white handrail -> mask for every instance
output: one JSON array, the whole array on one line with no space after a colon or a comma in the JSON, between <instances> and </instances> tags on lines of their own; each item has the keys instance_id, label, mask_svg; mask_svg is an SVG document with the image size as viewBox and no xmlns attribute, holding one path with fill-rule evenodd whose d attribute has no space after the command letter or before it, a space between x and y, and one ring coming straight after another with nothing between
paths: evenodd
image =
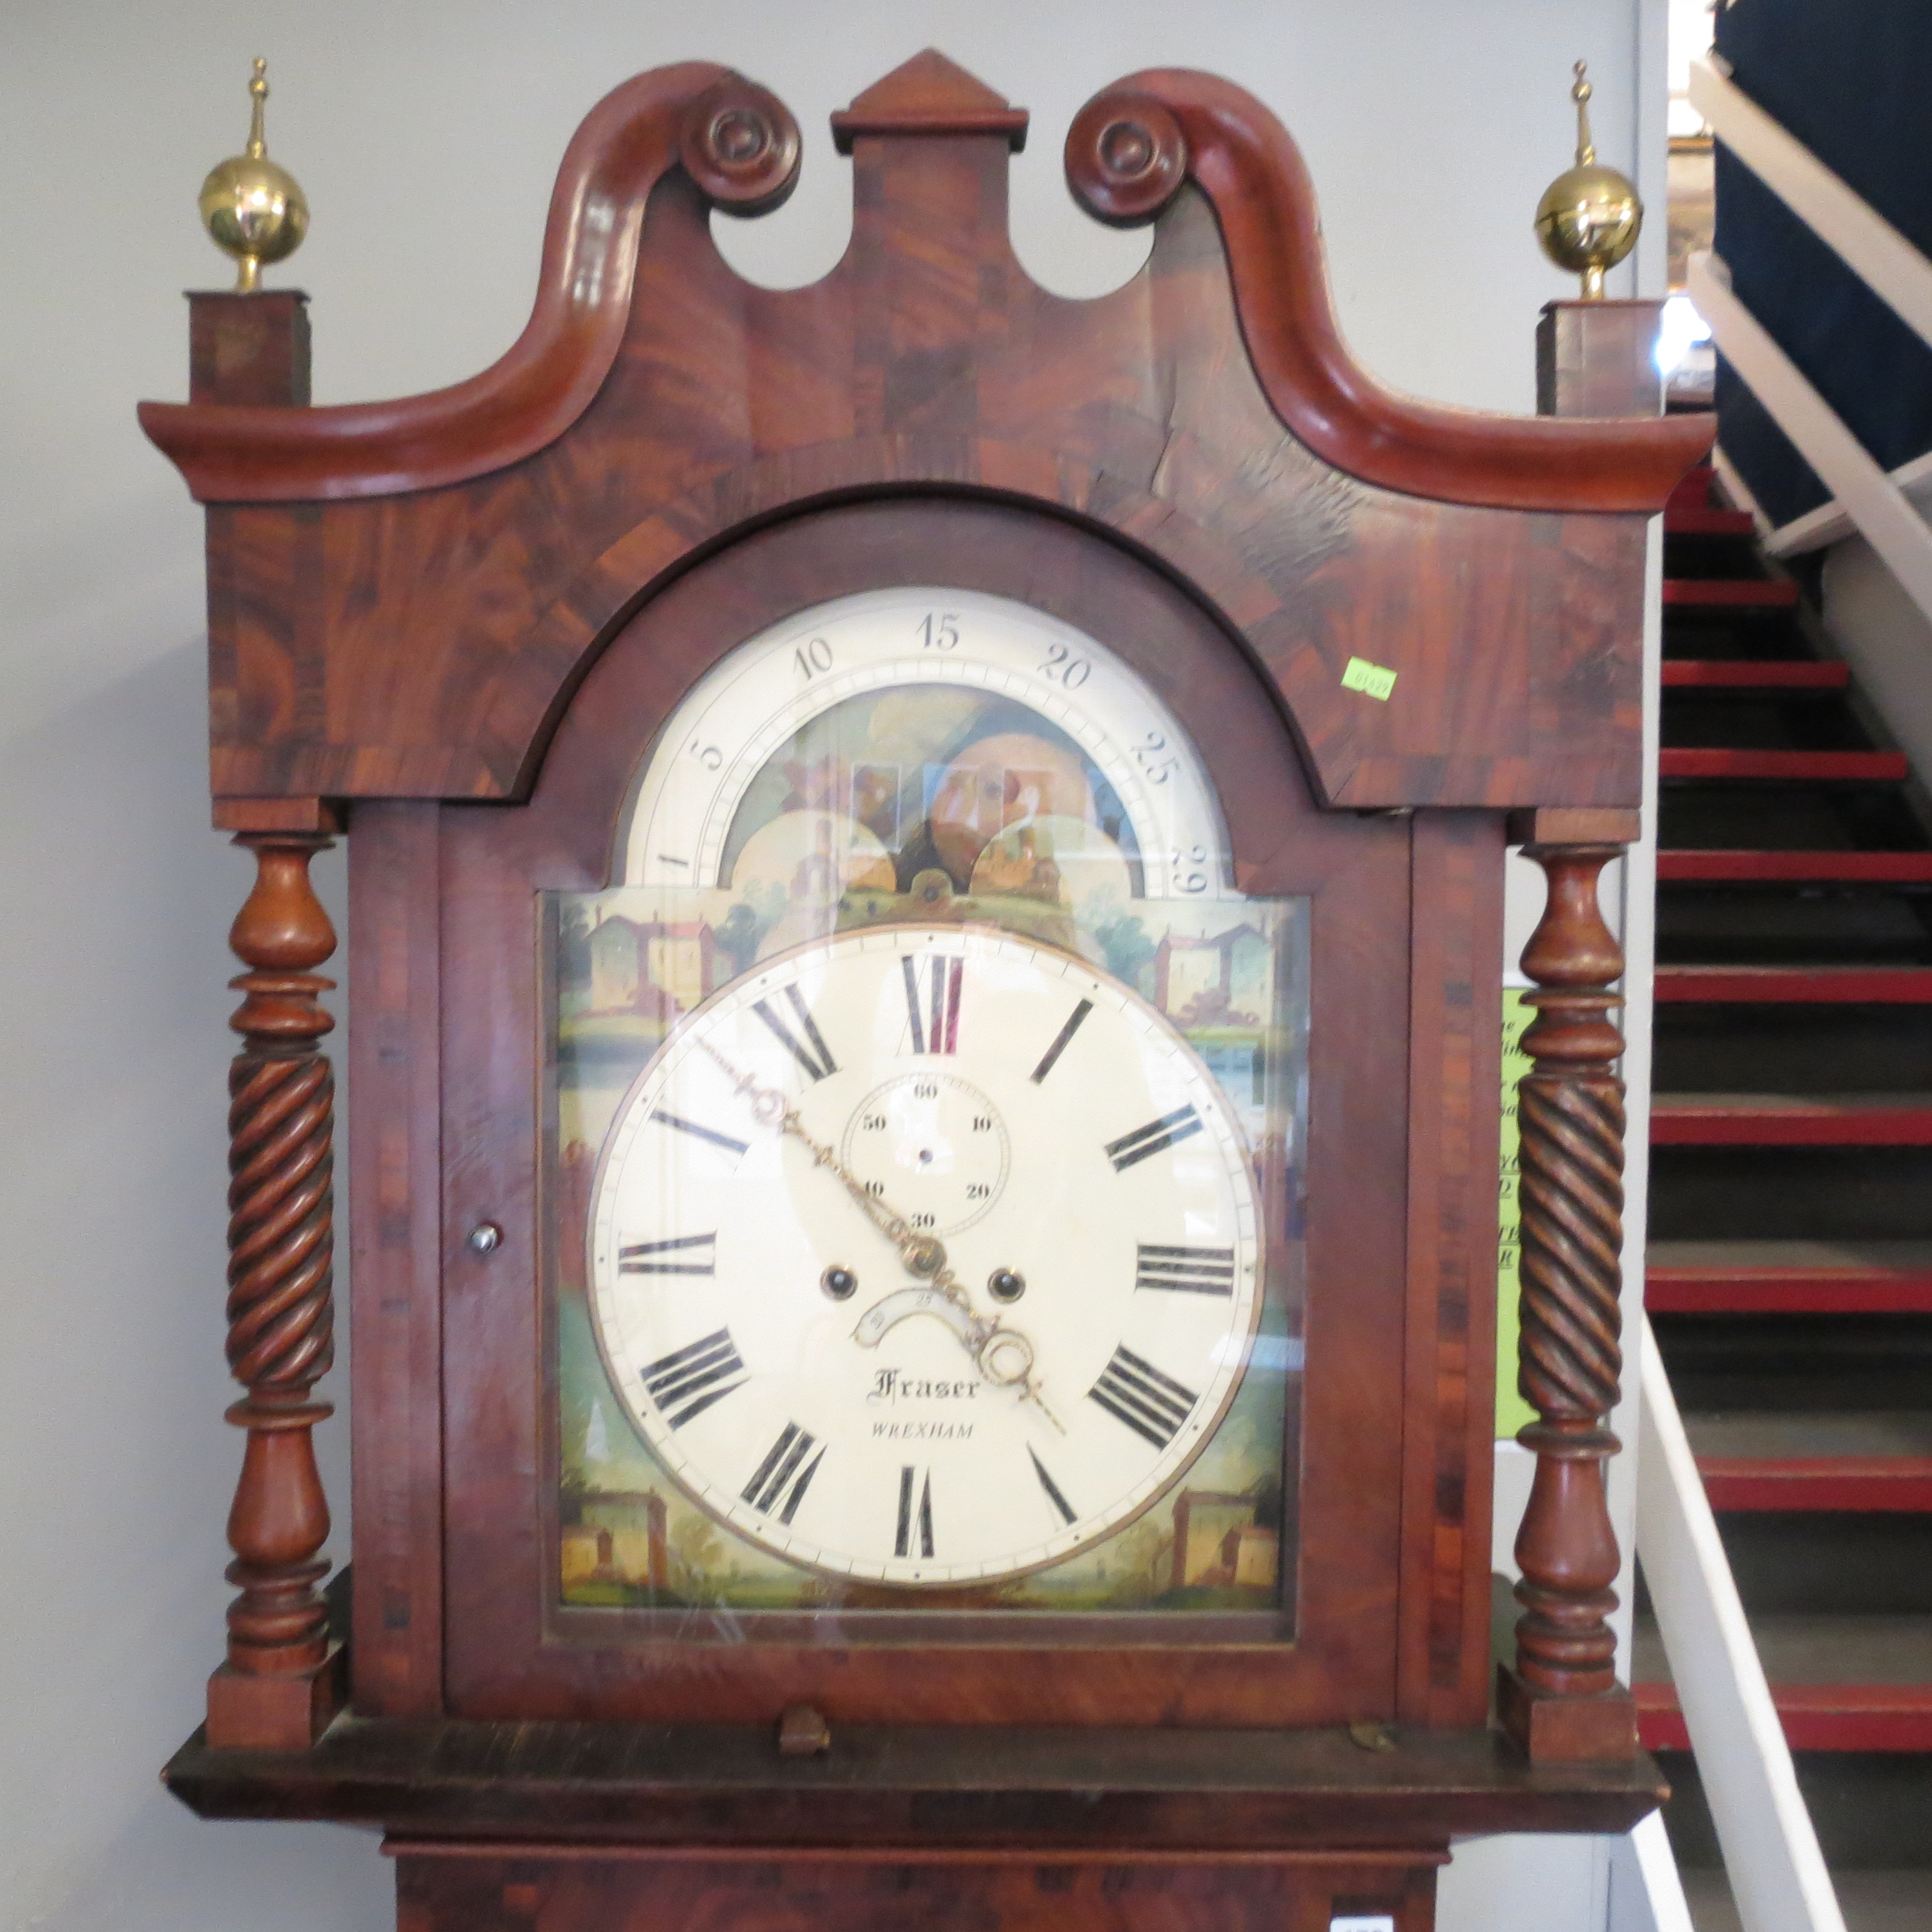
<instances>
[{"instance_id":1,"label":"white handrail","mask_svg":"<svg viewBox=\"0 0 1932 1932\"><path fill-rule=\"evenodd\" d=\"M1632 1852L1642 1885L1652 1922L1651 1932L1695 1932L1680 1872L1667 1836L1661 1811L1653 1811L1640 1821L1630 1834Z\"/></svg>"},{"instance_id":2,"label":"white handrail","mask_svg":"<svg viewBox=\"0 0 1932 1932\"><path fill-rule=\"evenodd\" d=\"M1861 530L1928 619L1932 620L1932 532L1912 505L1766 330L1733 295L1724 263L1713 254L1694 256L1689 272L1689 292L1723 353Z\"/></svg>"},{"instance_id":3,"label":"white handrail","mask_svg":"<svg viewBox=\"0 0 1932 1932\"><path fill-rule=\"evenodd\" d=\"M1760 510L1758 513L1768 533L1761 538L1768 553L1779 556L1796 555L1828 546L1857 532L1856 520L1835 497L1787 523L1772 528ZM1932 481L1932 451L1888 471L1889 481L1915 503L1922 502L1928 481ZM1740 507L1754 508L1749 502L1741 502ZM1736 488L1729 477L1726 485Z\"/></svg>"},{"instance_id":4,"label":"white handrail","mask_svg":"<svg viewBox=\"0 0 1932 1932\"><path fill-rule=\"evenodd\" d=\"M1648 1318L1640 1330L1641 1400L1637 1464L1637 1548L1744 1932L1844 1932L1844 1921L1795 1774L1792 1760Z\"/></svg>"},{"instance_id":5,"label":"white handrail","mask_svg":"<svg viewBox=\"0 0 1932 1932\"><path fill-rule=\"evenodd\" d=\"M1720 336L1719 346L1834 494L1833 500L1764 534L1766 548L1774 555L1790 555L1832 543L1858 528L1868 537L1929 618L1923 545L1906 525L1924 521L1903 490L1921 484L1932 472L1932 453L1885 473L1730 294L1727 277L1719 294L1693 265L1694 302L1717 334L1709 304L1734 309L1730 341ZM1932 261L1731 80L1727 65L1716 54L1690 63L1688 98L1715 134L1928 344L1932 346ZM1793 427L1794 416L1810 431L1810 442ZM1834 456L1821 459L1814 446L1831 448ZM1743 366L1748 357L1760 368L1754 376ZM1850 482L1827 472L1828 460Z\"/></svg>"},{"instance_id":6,"label":"white handrail","mask_svg":"<svg viewBox=\"0 0 1932 1932\"><path fill-rule=\"evenodd\" d=\"M1723 73L1711 58L1691 62L1688 98L1720 141L1770 188L1928 344L1932 346L1932 262Z\"/></svg>"}]
</instances>

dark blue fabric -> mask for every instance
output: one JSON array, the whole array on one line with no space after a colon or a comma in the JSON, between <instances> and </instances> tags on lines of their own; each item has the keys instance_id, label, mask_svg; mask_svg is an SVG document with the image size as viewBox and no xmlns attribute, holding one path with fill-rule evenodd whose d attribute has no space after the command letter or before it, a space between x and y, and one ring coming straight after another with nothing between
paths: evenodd
<instances>
[{"instance_id":1,"label":"dark blue fabric","mask_svg":"<svg viewBox=\"0 0 1932 1932\"><path fill-rule=\"evenodd\" d=\"M1928 111L1928 85L1932 85L1932 8L1923 0L1736 0L1716 14L1716 45L1739 86L1918 248L1932 256L1932 116Z\"/></svg>"},{"instance_id":2,"label":"dark blue fabric","mask_svg":"<svg viewBox=\"0 0 1932 1932\"><path fill-rule=\"evenodd\" d=\"M1724 453L1749 486L1754 498L1774 526L1786 524L1829 500L1830 494L1746 384L1720 356L1716 368L1715 403Z\"/></svg>"},{"instance_id":3,"label":"dark blue fabric","mask_svg":"<svg viewBox=\"0 0 1932 1932\"><path fill-rule=\"evenodd\" d=\"M1717 14L1717 50L1731 64L1736 83L1924 252L1932 256L1932 0L1737 0ZM1757 178L1719 146L1715 248L1730 268L1734 291L1882 466L1891 470L1932 448L1932 351ZM1718 391L1720 442L1768 516L1781 524L1826 500L1828 493L1747 389L1720 364Z\"/></svg>"}]
</instances>

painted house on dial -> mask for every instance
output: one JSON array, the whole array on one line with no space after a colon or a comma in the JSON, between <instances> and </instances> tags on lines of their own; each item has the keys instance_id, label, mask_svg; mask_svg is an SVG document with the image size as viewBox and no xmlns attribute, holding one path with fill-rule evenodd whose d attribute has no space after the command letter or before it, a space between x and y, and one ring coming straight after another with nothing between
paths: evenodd
<instances>
[{"instance_id":1,"label":"painted house on dial","mask_svg":"<svg viewBox=\"0 0 1932 1932\"><path fill-rule=\"evenodd\" d=\"M590 934L590 1011L594 1013L638 1013L667 1022L700 1004L717 983L716 938L708 921L638 922L618 914L602 920Z\"/></svg>"},{"instance_id":2,"label":"painted house on dial","mask_svg":"<svg viewBox=\"0 0 1932 1932\"><path fill-rule=\"evenodd\" d=\"M668 1582L667 1508L663 1498L656 1492L594 1493L584 1498L578 1524L566 1527L562 1532L562 1570L564 1589L578 1582L616 1582L637 1588L663 1589Z\"/></svg>"},{"instance_id":3,"label":"painted house on dial","mask_svg":"<svg viewBox=\"0 0 1932 1932\"><path fill-rule=\"evenodd\" d=\"M1156 952L1154 1003L1161 1011L1184 1025L1261 1024L1272 1007L1273 950L1265 935L1245 922L1215 937L1198 938L1169 934L1160 941Z\"/></svg>"}]
</instances>

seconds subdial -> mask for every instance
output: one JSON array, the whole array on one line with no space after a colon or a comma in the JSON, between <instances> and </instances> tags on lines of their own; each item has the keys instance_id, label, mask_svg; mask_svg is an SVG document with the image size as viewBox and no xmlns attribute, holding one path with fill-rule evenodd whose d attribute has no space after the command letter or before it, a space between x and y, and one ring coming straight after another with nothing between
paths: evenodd
<instances>
[{"instance_id":1,"label":"seconds subdial","mask_svg":"<svg viewBox=\"0 0 1932 1932\"><path fill-rule=\"evenodd\" d=\"M1006 1126L992 1101L982 1090L954 1074L930 1071L902 1074L874 1090L854 1112L842 1139L843 1162L873 1196L890 1200L914 1229L944 1238L958 1233L982 1220L995 1206L1007 1180L1011 1148Z\"/></svg>"}]
</instances>

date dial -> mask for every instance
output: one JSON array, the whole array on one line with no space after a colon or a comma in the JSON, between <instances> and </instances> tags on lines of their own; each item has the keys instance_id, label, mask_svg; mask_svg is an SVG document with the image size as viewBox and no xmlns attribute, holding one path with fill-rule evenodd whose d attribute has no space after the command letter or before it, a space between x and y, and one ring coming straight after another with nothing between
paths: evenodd
<instances>
[{"instance_id":1,"label":"date dial","mask_svg":"<svg viewBox=\"0 0 1932 1932\"><path fill-rule=\"evenodd\" d=\"M1231 891L1225 832L1214 791L1184 731L1144 679L1101 640L1014 599L945 586L908 586L848 596L795 615L743 644L700 681L668 722L644 773L618 844L626 884L796 889L802 879L814 891L892 890L896 880L885 855L915 824L927 828L926 863L946 869L959 891L1028 890L1039 859L1048 853L1090 868L1118 848L1132 853L1139 896L1214 898ZM866 722L807 776L796 771L801 742L818 721L857 708ZM764 794L787 770L804 781L797 796ZM779 814L747 836L746 824L766 808ZM978 731L970 719L998 713L1009 722ZM1106 815L1090 811L1096 787L1112 801Z\"/></svg>"}]
</instances>

